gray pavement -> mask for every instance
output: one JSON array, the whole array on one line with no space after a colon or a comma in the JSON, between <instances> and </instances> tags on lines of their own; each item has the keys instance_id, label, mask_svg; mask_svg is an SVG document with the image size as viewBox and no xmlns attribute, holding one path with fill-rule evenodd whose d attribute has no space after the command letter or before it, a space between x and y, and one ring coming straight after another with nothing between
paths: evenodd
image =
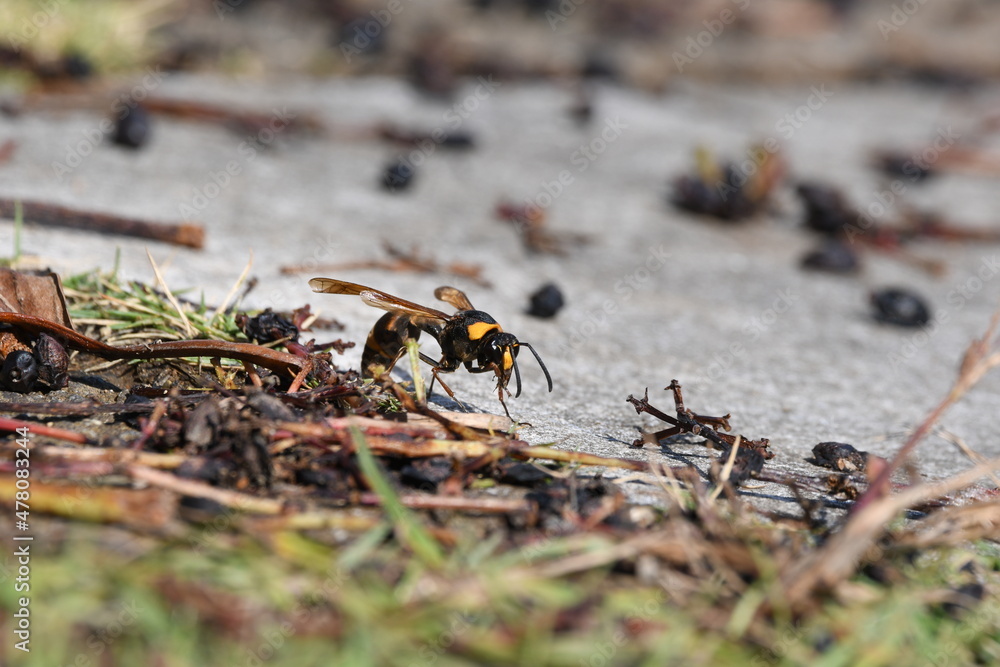
<instances>
[{"instance_id":1,"label":"gray pavement","mask_svg":"<svg viewBox=\"0 0 1000 667\"><path fill-rule=\"evenodd\" d=\"M256 144L223 128L158 118L152 143L136 153L88 140L103 118L95 112L30 112L18 118L0 117L0 139L19 142L14 160L0 167L0 196L29 198L164 221L178 221L187 213L207 227L207 248L197 252L142 241L28 227L24 249L63 274L112 265L118 248L124 277L153 280L144 250L148 247L172 288L202 289L209 301L221 301L253 252L253 274L262 281L246 305L291 308L307 303L348 325L339 335L361 343L380 313L355 298L311 294L306 281L313 275L281 276L281 265L356 261L381 257L381 240L419 247L439 260L481 264L492 289L451 277L358 270L336 275L433 306L433 288L452 283L543 356L556 383L551 395L530 355L521 355L523 395L508 402L513 415L534 425L524 438L605 455L670 458L675 449L703 462L706 449L691 445L636 451L624 447L651 418L637 416L624 399L649 387L651 402L668 410L672 400L662 389L674 377L684 386L688 407L700 413L732 413L736 432L771 439L775 469L822 472L804 461L815 443L835 439L887 457L949 388L965 346L984 330L1000 296L1000 247L982 244L914 246L916 254L944 261L949 271L939 279L891 258L868 254L860 277L844 278L802 272L797 261L815 240L799 226L799 207L787 187L779 194L775 213L739 226L713 222L673 210L666 202L668 180L691 169L693 147L701 143L724 157L740 157L752 141L779 139L793 177L830 180L866 208L891 186L865 165L871 148L923 146L943 132L969 142L982 115L996 104L1000 90L991 87L958 98L928 89L839 83L781 88L676 84L661 96L612 87L596 88L593 122L580 127L567 115L574 91L550 83L468 82L450 103L426 98L392 79L232 81L206 76L170 76L152 86L154 95L212 101L283 114L311 112L334 130L324 137L278 132ZM411 190L391 195L378 186L381 169L402 150L351 132L379 120L419 129L460 128L476 135L477 148L463 153L432 147L412 156L420 164ZM909 183L892 204L930 207L968 225L1000 225L1000 194L995 177L947 174L920 186ZM499 198L534 199L555 194L548 210L551 230L588 234L592 242L563 257L528 255L510 226L493 220L493 209ZM939 425L985 456L1000 456L1000 373L994 373L946 415ZM877 325L868 318L867 291L885 285L909 286L926 295L939 320L925 333ZM936 433L917 451L922 474L937 479L969 466L965 456ZM553 322L523 315L529 293L550 279L563 288L569 304ZM463 401L482 410L500 412L490 379L458 372L448 382ZM12 224L0 223L0 249L11 248ZM75 150L81 160L68 174L55 173ZM360 347L343 355L343 365L357 365ZM994 136L975 139L1000 151ZM782 488L752 492L788 497Z\"/></svg>"}]
</instances>

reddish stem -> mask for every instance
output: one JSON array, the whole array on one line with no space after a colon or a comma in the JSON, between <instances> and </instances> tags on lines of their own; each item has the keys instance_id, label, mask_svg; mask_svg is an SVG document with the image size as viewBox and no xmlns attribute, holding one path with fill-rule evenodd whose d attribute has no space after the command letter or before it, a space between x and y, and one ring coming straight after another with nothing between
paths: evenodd
<instances>
[{"instance_id":1,"label":"reddish stem","mask_svg":"<svg viewBox=\"0 0 1000 667\"><path fill-rule=\"evenodd\" d=\"M18 429L26 429L30 435L36 436L48 437L82 445L93 444L92 441L82 434L62 429L51 427L35 422L21 420L3 417L0 417L0 431L7 432L22 432Z\"/></svg>"}]
</instances>

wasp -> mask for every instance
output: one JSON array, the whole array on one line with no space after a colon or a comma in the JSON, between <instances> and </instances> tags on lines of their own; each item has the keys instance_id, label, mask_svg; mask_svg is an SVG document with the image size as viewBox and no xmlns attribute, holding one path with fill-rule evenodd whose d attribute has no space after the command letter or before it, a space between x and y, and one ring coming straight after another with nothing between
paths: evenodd
<instances>
[{"instance_id":1,"label":"wasp","mask_svg":"<svg viewBox=\"0 0 1000 667\"><path fill-rule=\"evenodd\" d=\"M362 373L364 377L372 377L372 367L381 365L390 370L402 354L407 340L417 340L422 332L429 334L439 343L443 356L437 361L421 352L419 357L431 366L434 380L438 380L450 397L455 398L453 393L438 373L456 371L461 364L471 373L493 372L496 376L498 397L506 413L510 416L503 398L513 372L516 384L515 398L521 394L521 380L516 358L521 347L527 347L537 360L546 378L549 392L553 389L552 379L542 359L531 345L520 341L512 334L504 331L491 315L474 308L466 295L454 287L442 286L435 290L435 297L455 307L458 311L452 315L399 298L370 287L330 278L313 278L308 282L315 292L356 295L369 305L388 311L375 324L368 336L362 358Z\"/></svg>"}]
</instances>

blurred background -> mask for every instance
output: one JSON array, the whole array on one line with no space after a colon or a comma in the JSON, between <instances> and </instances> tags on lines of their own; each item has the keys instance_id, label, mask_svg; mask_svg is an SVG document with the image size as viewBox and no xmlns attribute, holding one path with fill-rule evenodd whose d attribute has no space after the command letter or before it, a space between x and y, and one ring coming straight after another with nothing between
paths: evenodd
<instances>
[{"instance_id":1,"label":"blurred background","mask_svg":"<svg viewBox=\"0 0 1000 667\"><path fill-rule=\"evenodd\" d=\"M360 344L334 359L345 368L358 368L362 342L379 314L356 298L312 294L307 279L322 274L366 284L429 306L436 286L452 283L543 356L556 385L550 395L531 356L522 355L523 395L508 402L513 416L533 424L523 438L598 454L639 457L703 452L699 444L627 451L640 426L652 427L623 400L649 387L652 402L670 403L660 389L676 377L697 413L734 415L736 431L771 439L775 471L816 472L804 462L816 442L837 440L888 457L948 387L964 348L983 331L998 303L1000 267L1000 0L845 0L380 0L369 2L234 0L2 0L0 14L0 252L28 268L50 267L63 275L115 267L122 278L154 282L147 251L171 287L217 305L252 260L246 307L289 311L305 304L344 325L336 334ZM143 636L202 657L185 631L212 617L236 644L258 640L237 627L293 600L286 562L326 562L297 541L227 554L250 565L234 574L227 563L199 564L124 531L100 538L132 570L92 580L58 562L38 574L48 609L73 608L63 627L73 650L52 649L51 660L97 659L101 651L82 648L90 612L120 613L102 600L169 598L143 619L129 650L143 656ZM990 376L956 408L918 455L921 476L938 479L969 466L944 438L961 439L986 456L998 456L997 376ZM497 413L496 391L488 378L460 372L447 380L468 407ZM367 640L357 653L411 665L362 631L380 616L363 607L335 631ZM245 597L272 596L240 618L226 601L198 596L202 581ZM48 548L87 543L91 536L59 524ZM771 488L753 499L785 508L795 500ZM258 641L252 654L231 646L234 664L261 664ZM195 584L173 597L174 575L187 567ZM107 567L96 548L79 573ZM630 484L630 498L657 501L646 486ZM25 228L14 226L15 201L25 205ZM270 664L297 664L289 651Z\"/></svg>"},{"instance_id":2,"label":"blurred background","mask_svg":"<svg viewBox=\"0 0 1000 667\"><path fill-rule=\"evenodd\" d=\"M455 87L458 77L489 74L506 79L604 78L653 92L664 92L682 75L727 80L778 82L841 78L869 81L907 80L928 85L968 87L997 75L1000 8L988 0L960 0L955 2L816 0L696 0L671 2L590 0L530 1L503 0L418 2L407 0L376 2L272 2L261 0L97 2L11 0L2 7L6 47L20 49L40 64L58 68L59 59L74 54L95 76L119 73L150 64L172 71L208 71L237 76L295 74L318 76L389 75L403 77L425 92L444 95ZM8 54L4 63L10 68L19 58Z\"/></svg>"}]
</instances>

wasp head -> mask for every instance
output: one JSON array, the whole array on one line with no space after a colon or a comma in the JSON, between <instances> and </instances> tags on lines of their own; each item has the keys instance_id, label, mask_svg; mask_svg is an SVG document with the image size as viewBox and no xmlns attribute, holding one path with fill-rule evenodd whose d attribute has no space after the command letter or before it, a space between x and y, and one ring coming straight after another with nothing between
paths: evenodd
<instances>
[{"instance_id":1,"label":"wasp head","mask_svg":"<svg viewBox=\"0 0 1000 667\"><path fill-rule=\"evenodd\" d=\"M521 346L528 348L536 358L545 375L550 393L553 388L551 377L546 367L537 353L531 345L521 342L512 334L500 331L491 337L482 348L479 361L480 366L492 365L496 373L499 389L506 389L513 369L516 385L515 398L521 394L521 383L519 371L516 359Z\"/></svg>"}]
</instances>

